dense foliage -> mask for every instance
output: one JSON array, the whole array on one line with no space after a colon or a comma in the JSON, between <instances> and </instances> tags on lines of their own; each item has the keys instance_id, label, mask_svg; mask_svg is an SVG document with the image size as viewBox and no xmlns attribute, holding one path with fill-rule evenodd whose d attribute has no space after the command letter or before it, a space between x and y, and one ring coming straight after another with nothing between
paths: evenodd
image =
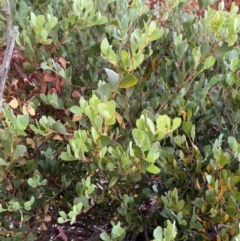
<instances>
[{"instance_id":1,"label":"dense foliage","mask_svg":"<svg viewBox=\"0 0 240 241\"><path fill-rule=\"evenodd\" d=\"M209 7L214 1L199 1L200 8L204 9L203 16L193 9L190 13L185 12L186 0L165 0L163 5L150 10L141 0L111 0L36 0L11 0L12 18L19 27L19 34L11 71L4 94L5 99L4 110L0 117L0 240L50 240L42 230L50 229L52 223L71 225L84 219L84 229L94 229L91 225L99 226L101 240L133 240L143 233L142 240L168 241L173 240L239 240L240 168L240 73L239 48L240 17L234 4L230 12L224 11L221 3L218 11ZM1 28L6 28L4 16L1 12ZM5 34L2 30L0 44L4 46ZM61 232L61 239L67 240Z\"/></svg>"}]
</instances>

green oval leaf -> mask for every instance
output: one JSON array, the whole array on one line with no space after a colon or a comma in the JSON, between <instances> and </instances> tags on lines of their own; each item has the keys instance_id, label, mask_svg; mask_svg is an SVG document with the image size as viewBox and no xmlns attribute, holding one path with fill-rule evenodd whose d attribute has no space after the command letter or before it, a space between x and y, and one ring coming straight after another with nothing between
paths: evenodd
<instances>
[{"instance_id":1,"label":"green oval leaf","mask_svg":"<svg viewBox=\"0 0 240 241\"><path fill-rule=\"evenodd\" d=\"M162 235L163 237L162 232L162 228L161 227L157 227L154 231L153 235L155 239L160 240L162 240Z\"/></svg>"},{"instance_id":2,"label":"green oval leaf","mask_svg":"<svg viewBox=\"0 0 240 241\"><path fill-rule=\"evenodd\" d=\"M134 66L133 64L134 69L135 69L140 66L144 59L144 55L141 53L137 53L139 54L134 55L133 60L134 58Z\"/></svg>"},{"instance_id":3,"label":"green oval leaf","mask_svg":"<svg viewBox=\"0 0 240 241\"><path fill-rule=\"evenodd\" d=\"M41 36L43 40L47 40L48 34L48 33L45 29L41 31Z\"/></svg>"},{"instance_id":4,"label":"green oval leaf","mask_svg":"<svg viewBox=\"0 0 240 241\"><path fill-rule=\"evenodd\" d=\"M82 113L82 109L78 106L72 106L70 109L71 112L75 114L81 114Z\"/></svg>"},{"instance_id":5,"label":"green oval leaf","mask_svg":"<svg viewBox=\"0 0 240 241\"><path fill-rule=\"evenodd\" d=\"M29 116L27 115L18 115L17 118L16 122L17 126L20 130L25 130L27 127L29 123Z\"/></svg>"},{"instance_id":6,"label":"green oval leaf","mask_svg":"<svg viewBox=\"0 0 240 241\"><path fill-rule=\"evenodd\" d=\"M150 38L150 41L154 41L160 38L163 34L164 33L163 30L159 29L155 29L150 36L149 40Z\"/></svg>"},{"instance_id":7,"label":"green oval leaf","mask_svg":"<svg viewBox=\"0 0 240 241\"><path fill-rule=\"evenodd\" d=\"M98 23L97 21L96 25L100 25L104 24L108 21L107 17L103 16L102 16L98 19Z\"/></svg>"},{"instance_id":8,"label":"green oval leaf","mask_svg":"<svg viewBox=\"0 0 240 241\"><path fill-rule=\"evenodd\" d=\"M191 134L191 132L193 125L191 122L185 121L182 123L182 127L184 131L186 134L186 135L190 136Z\"/></svg>"},{"instance_id":9,"label":"green oval leaf","mask_svg":"<svg viewBox=\"0 0 240 241\"><path fill-rule=\"evenodd\" d=\"M50 69L44 61L43 63L40 64L42 65L40 65L43 70L45 70Z\"/></svg>"},{"instance_id":10,"label":"green oval leaf","mask_svg":"<svg viewBox=\"0 0 240 241\"><path fill-rule=\"evenodd\" d=\"M36 27L40 28L44 25L45 21L45 16L43 15L38 15L36 18Z\"/></svg>"},{"instance_id":11,"label":"green oval leaf","mask_svg":"<svg viewBox=\"0 0 240 241\"><path fill-rule=\"evenodd\" d=\"M32 64L28 62L24 62L23 65L25 71L29 73L31 73L35 71L36 69Z\"/></svg>"},{"instance_id":12,"label":"green oval leaf","mask_svg":"<svg viewBox=\"0 0 240 241\"><path fill-rule=\"evenodd\" d=\"M15 149L13 153L13 160L15 160L25 153L27 150L26 146L24 145L18 145Z\"/></svg>"},{"instance_id":13,"label":"green oval leaf","mask_svg":"<svg viewBox=\"0 0 240 241\"><path fill-rule=\"evenodd\" d=\"M58 223L60 223L61 224L65 222L65 220L61 217L58 218Z\"/></svg>"},{"instance_id":14,"label":"green oval leaf","mask_svg":"<svg viewBox=\"0 0 240 241\"><path fill-rule=\"evenodd\" d=\"M115 176L113 177L112 177L109 183L108 188L110 188L115 185L119 178Z\"/></svg>"},{"instance_id":15,"label":"green oval leaf","mask_svg":"<svg viewBox=\"0 0 240 241\"><path fill-rule=\"evenodd\" d=\"M71 155L67 152L63 152L60 156L61 159L65 161L71 161L78 160L73 156Z\"/></svg>"},{"instance_id":16,"label":"green oval leaf","mask_svg":"<svg viewBox=\"0 0 240 241\"><path fill-rule=\"evenodd\" d=\"M129 88L137 84L138 80L135 76L131 74L127 74L127 76L126 74L121 82L119 87L122 88Z\"/></svg>"},{"instance_id":17,"label":"green oval leaf","mask_svg":"<svg viewBox=\"0 0 240 241\"><path fill-rule=\"evenodd\" d=\"M67 134L67 131L65 127L62 123L58 121L59 122L57 122L52 125L53 131L54 129L57 133L65 135Z\"/></svg>"},{"instance_id":18,"label":"green oval leaf","mask_svg":"<svg viewBox=\"0 0 240 241\"><path fill-rule=\"evenodd\" d=\"M173 129L176 130L181 124L181 118L175 118L173 121Z\"/></svg>"},{"instance_id":19,"label":"green oval leaf","mask_svg":"<svg viewBox=\"0 0 240 241\"><path fill-rule=\"evenodd\" d=\"M105 70L108 76L108 80L111 87L112 92L113 91L116 91L118 87L119 81L119 75L114 71L107 68L105 68Z\"/></svg>"},{"instance_id":20,"label":"green oval leaf","mask_svg":"<svg viewBox=\"0 0 240 241\"><path fill-rule=\"evenodd\" d=\"M8 164L1 158L0 159L0 166L3 166L4 164L4 166Z\"/></svg>"},{"instance_id":21,"label":"green oval leaf","mask_svg":"<svg viewBox=\"0 0 240 241\"><path fill-rule=\"evenodd\" d=\"M147 171L153 174L157 174L160 173L160 169L156 166L154 165L150 165L147 169Z\"/></svg>"},{"instance_id":22,"label":"green oval leaf","mask_svg":"<svg viewBox=\"0 0 240 241\"><path fill-rule=\"evenodd\" d=\"M121 52L121 60L125 69L127 69L129 67L130 61L130 55L127 51L123 50Z\"/></svg>"},{"instance_id":23,"label":"green oval leaf","mask_svg":"<svg viewBox=\"0 0 240 241\"><path fill-rule=\"evenodd\" d=\"M207 69L211 68L215 63L215 58L213 56L209 56L204 62L204 68Z\"/></svg>"},{"instance_id":24,"label":"green oval leaf","mask_svg":"<svg viewBox=\"0 0 240 241\"><path fill-rule=\"evenodd\" d=\"M110 47L109 43L108 42L107 38L104 38L101 44L101 48L100 46L101 50L101 52L105 55L107 55L108 50Z\"/></svg>"}]
</instances>

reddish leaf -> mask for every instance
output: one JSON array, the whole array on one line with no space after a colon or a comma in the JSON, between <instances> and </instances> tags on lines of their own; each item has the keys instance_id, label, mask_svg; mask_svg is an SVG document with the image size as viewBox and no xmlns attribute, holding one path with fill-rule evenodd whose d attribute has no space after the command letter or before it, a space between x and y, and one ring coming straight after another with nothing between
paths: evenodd
<instances>
[{"instance_id":1,"label":"reddish leaf","mask_svg":"<svg viewBox=\"0 0 240 241\"><path fill-rule=\"evenodd\" d=\"M52 88L48 91L48 95L49 94L57 93L56 88L52 87L54 88Z\"/></svg>"},{"instance_id":2,"label":"reddish leaf","mask_svg":"<svg viewBox=\"0 0 240 241\"><path fill-rule=\"evenodd\" d=\"M33 95L41 93L40 92L40 91L38 87L35 87L32 91L32 93Z\"/></svg>"},{"instance_id":3,"label":"reddish leaf","mask_svg":"<svg viewBox=\"0 0 240 241\"><path fill-rule=\"evenodd\" d=\"M60 85L59 85L62 93L62 91L63 91L65 83L65 82L61 77Z\"/></svg>"},{"instance_id":4,"label":"reddish leaf","mask_svg":"<svg viewBox=\"0 0 240 241\"><path fill-rule=\"evenodd\" d=\"M60 76L58 76L55 80L55 87L58 94L61 93L60 82Z\"/></svg>"},{"instance_id":5,"label":"reddish leaf","mask_svg":"<svg viewBox=\"0 0 240 241\"><path fill-rule=\"evenodd\" d=\"M72 92L72 97L79 98L81 97L81 95L79 91L75 90Z\"/></svg>"},{"instance_id":6,"label":"reddish leaf","mask_svg":"<svg viewBox=\"0 0 240 241\"><path fill-rule=\"evenodd\" d=\"M59 61L64 69L66 69L66 61L62 56L61 58L60 56Z\"/></svg>"},{"instance_id":7,"label":"reddish leaf","mask_svg":"<svg viewBox=\"0 0 240 241\"><path fill-rule=\"evenodd\" d=\"M49 74L46 73L44 76L44 82L50 82L55 80L55 77L53 75Z\"/></svg>"},{"instance_id":8,"label":"reddish leaf","mask_svg":"<svg viewBox=\"0 0 240 241\"><path fill-rule=\"evenodd\" d=\"M32 79L34 77L34 73L30 73L28 77L30 78L28 79Z\"/></svg>"},{"instance_id":9,"label":"reddish leaf","mask_svg":"<svg viewBox=\"0 0 240 241\"><path fill-rule=\"evenodd\" d=\"M46 83L42 81L41 86L41 92L44 93L46 92L47 87Z\"/></svg>"},{"instance_id":10,"label":"reddish leaf","mask_svg":"<svg viewBox=\"0 0 240 241\"><path fill-rule=\"evenodd\" d=\"M36 79L39 83L42 78L42 74L40 74L36 72L34 72L32 78Z\"/></svg>"}]
</instances>

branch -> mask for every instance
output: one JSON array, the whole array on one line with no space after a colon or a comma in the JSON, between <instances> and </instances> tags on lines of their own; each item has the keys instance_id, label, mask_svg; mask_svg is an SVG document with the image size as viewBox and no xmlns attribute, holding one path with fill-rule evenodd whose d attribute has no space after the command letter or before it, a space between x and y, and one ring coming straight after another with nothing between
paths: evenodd
<instances>
[{"instance_id":1,"label":"branch","mask_svg":"<svg viewBox=\"0 0 240 241\"><path fill-rule=\"evenodd\" d=\"M15 46L15 42L18 31L18 27L16 26L14 26L12 33L11 35L11 27L12 23L11 22L11 18L10 5L8 0L6 0L6 2L4 10L6 15L7 27L7 39L6 48L3 60L2 66L0 70L0 114L2 111L2 107L3 93L5 85L6 80L10 66L10 64L12 56L13 51Z\"/></svg>"},{"instance_id":2,"label":"branch","mask_svg":"<svg viewBox=\"0 0 240 241\"><path fill-rule=\"evenodd\" d=\"M10 5L8 0L6 0L5 6L4 9L6 17L7 25L7 47L9 47L8 44L10 43L11 39L11 28L12 24L11 17L11 12Z\"/></svg>"}]
</instances>

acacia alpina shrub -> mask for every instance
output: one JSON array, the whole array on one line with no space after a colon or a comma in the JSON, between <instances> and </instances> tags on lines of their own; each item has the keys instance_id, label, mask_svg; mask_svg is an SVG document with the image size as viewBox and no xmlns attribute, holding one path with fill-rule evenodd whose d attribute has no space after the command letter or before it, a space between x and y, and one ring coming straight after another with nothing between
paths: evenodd
<instances>
[{"instance_id":1,"label":"acacia alpina shrub","mask_svg":"<svg viewBox=\"0 0 240 241\"><path fill-rule=\"evenodd\" d=\"M240 108L239 45L240 19L237 6L233 5L229 13L220 6L218 11L208 7L213 1L206 1L191 11L185 11L188 1L166 0L164 7L149 9L145 3L139 0L128 1L60 0L34 0L10 1L12 9L12 19L19 28L16 48L4 93L4 108L0 116L0 240L50 240L54 234L64 240L93 238L107 241L128 240L153 240L158 241L185 240L239 240L240 160ZM3 12L0 23L3 30L6 26ZM200 7L204 7L204 14L199 16ZM1 43L5 42L5 35L1 34Z\"/></svg>"}]
</instances>

